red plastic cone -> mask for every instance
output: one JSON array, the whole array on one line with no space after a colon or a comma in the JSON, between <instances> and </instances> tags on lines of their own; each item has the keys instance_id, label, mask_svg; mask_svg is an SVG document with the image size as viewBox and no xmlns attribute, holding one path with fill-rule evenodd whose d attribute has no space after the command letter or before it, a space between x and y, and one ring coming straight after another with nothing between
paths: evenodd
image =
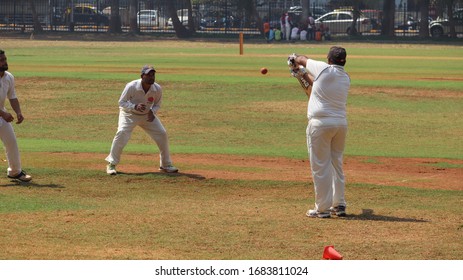
<instances>
[{"instance_id":1,"label":"red plastic cone","mask_svg":"<svg viewBox=\"0 0 463 280\"><path fill-rule=\"evenodd\" d=\"M339 253L335 250L333 245L329 245L331 246L325 246L323 254L323 259L328 260L342 260L343 258L340 253Z\"/></svg>"}]
</instances>

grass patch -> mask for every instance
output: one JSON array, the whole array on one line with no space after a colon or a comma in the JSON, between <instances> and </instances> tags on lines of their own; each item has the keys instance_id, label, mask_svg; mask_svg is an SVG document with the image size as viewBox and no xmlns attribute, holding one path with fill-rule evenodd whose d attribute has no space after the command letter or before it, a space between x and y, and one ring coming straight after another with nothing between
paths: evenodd
<instances>
[{"instance_id":1,"label":"grass patch","mask_svg":"<svg viewBox=\"0 0 463 280\"><path fill-rule=\"evenodd\" d=\"M347 259L461 259L462 243L457 241L460 229L454 222L460 216L458 209L461 192L449 191L417 190L400 187L386 187L370 185L348 185L349 217L345 219L315 220L306 218L304 213L313 202L313 186L298 182L278 182L255 180L196 179L188 176L170 176L157 173L137 174L124 174L102 180L100 176L92 172L76 174L73 180L63 183L59 190L42 186L48 184L48 177L38 177L34 184L27 187L11 186L3 189L2 201L7 201L0 209L4 218L0 223L2 236L0 243L4 249L0 254L1 259L221 259L320 259L322 246L329 243L335 244ZM69 176L70 169L65 168L55 174L55 179ZM66 244L67 250L50 250ZM451 239L456 241L451 245L446 242ZM33 239L27 238L30 234L34 235ZM39 175L41 170L33 170ZM347 231L350 235L340 234ZM445 209L440 206L445 203Z\"/></svg>"},{"instance_id":2,"label":"grass patch","mask_svg":"<svg viewBox=\"0 0 463 280\"><path fill-rule=\"evenodd\" d=\"M112 177L104 175L104 159L117 128L118 100L125 83L138 78L141 66L148 63L156 65L158 82L163 86L164 101L159 116L168 130L172 153L214 154L279 157L307 159L305 134L307 99L295 81L289 77L286 61L287 54L299 52L324 61L329 45L323 43L308 47L298 44L246 44L245 55L239 56L235 43L167 41L145 42L80 42L28 40L26 45L23 41L5 39L1 47L7 51L11 71L16 77L17 91L26 120L23 124L14 126L18 138L24 166L34 177L33 183L19 184L0 177L0 259L320 259L322 246L334 244L346 259L462 259L461 211L462 192L406 188L399 185L391 187L375 184L348 183L347 192L349 218L309 221L304 212L313 204L313 185L289 178L285 181L224 179L210 178L188 171L193 168L225 172L247 172L246 168L229 164L184 164L181 174L169 175L153 172L128 172ZM348 101L349 129L346 156L366 156L365 163L380 164L379 156L402 157L448 158L448 163L435 164L436 168L461 168L461 164L453 164L450 159L463 160L461 145L463 121L462 66L463 49L455 46L383 45L347 43L348 61L346 68L353 81ZM135 157L124 157L124 163L138 169L152 168L158 159L156 145L138 128L125 150L125 154L154 154L152 161L142 163ZM255 165L251 171L260 174L266 168ZM265 66L270 70L266 76L260 75L259 69ZM0 168L6 169L6 162L0 161Z\"/></svg>"}]
</instances>

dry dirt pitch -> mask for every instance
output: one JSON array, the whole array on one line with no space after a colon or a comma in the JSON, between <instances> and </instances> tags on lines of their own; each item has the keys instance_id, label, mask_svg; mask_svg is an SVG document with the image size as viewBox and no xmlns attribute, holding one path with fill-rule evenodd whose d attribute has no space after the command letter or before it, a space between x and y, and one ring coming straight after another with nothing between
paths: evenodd
<instances>
[{"instance_id":1,"label":"dry dirt pitch","mask_svg":"<svg viewBox=\"0 0 463 280\"><path fill-rule=\"evenodd\" d=\"M344 160L344 169L348 184L355 183L361 183L386 186L401 186L415 188L453 190L463 190L463 168L445 168L439 167L439 163L463 165L463 160L442 159L430 158L402 158L346 156ZM173 154L174 161L192 167L187 170L180 170L193 174L200 174L203 178L214 179L255 180L289 181L311 182L310 166L308 160L299 160L283 158L255 157L250 158L231 155ZM144 167L137 165L126 164L122 162L117 170L127 173L145 173L153 172L153 167ZM153 160L153 155L130 155L124 155L124 159L135 158L141 162L149 162ZM212 170L207 166L235 166L237 171ZM101 159L101 155L89 154L73 154L72 157L79 157ZM91 167L100 171L103 167L99 165ZM256 167L260 167L258 173L251 170ZM248 167L248 171L244 171Z\"/></svg>"}]
</instances>

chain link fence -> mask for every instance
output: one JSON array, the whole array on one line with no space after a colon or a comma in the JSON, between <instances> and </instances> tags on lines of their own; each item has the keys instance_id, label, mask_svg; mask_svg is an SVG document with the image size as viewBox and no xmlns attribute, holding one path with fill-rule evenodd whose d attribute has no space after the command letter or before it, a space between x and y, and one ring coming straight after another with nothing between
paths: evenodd
<instances>
[{"instance_id":1,"label":"chain link fence","mask_svg":"<svg viewBox=\"0 0 463 280\"><path fill-rule=\"evenodd\" d=\"M110 12L112 7L118 8L117 23L123 33L135 30L142 33L175 33L174 26L171 16L173 10L183 25L197 33L215 34L239 33L264 35L264 23L268 22L269 28L278 28L290 39L283 23L285 19L285 14L289 15L292 28L296 26L301 30L306 29L308 25L307 19L301 19L303 14L301 1L279 0L255 0L253 7L238 7L237 1L229 0L201 1L205 4L189 4L195 1L179 0L115 0L37 0L33 1L23 0L0 0L0 30L9 30L27 32L31 32L39 28L33 24L38 23L42 31L79 32L108 32L110 28L115 13ZM352 19L352 14L349 7L337 7L329 5L330 1L320 1L312 0L308 12L317 20L315 28L319 30L323 28L328 29L331 35L346 35ZM395 11L395 23L396 35L413 36L418 34L420 14L418 5L406 5L417 1L402 1ZM383 13L380 1L371 1L370 6L364 6L356 28L364 35L380 35ZM435 9L430 9L430 17L437 17ZM332 12L329 18L325 14Z\"/></svg>"}]
</instances>

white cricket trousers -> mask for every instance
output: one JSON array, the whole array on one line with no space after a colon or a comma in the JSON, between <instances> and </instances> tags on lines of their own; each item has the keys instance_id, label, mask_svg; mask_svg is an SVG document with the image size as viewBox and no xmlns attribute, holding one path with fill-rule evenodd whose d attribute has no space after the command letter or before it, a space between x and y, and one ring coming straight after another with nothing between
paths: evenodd
<instances>
[{"instance_id":1,"label":"white cricket trousers","mask_svg":"<svg viewBox=\"0 0 463 280\"><path fill-rule=\"evenodd\" d=\"M307 130L307 141L309 156L315 191L315 206L314 210L321 212L328 212L330 207L342 206L346 206L345 195L345 179L343 171L343 155L347 131L347 120L340 118L310 118Z\"/></svg>"},{"instance_id":2,"label":"white cricket trousers","mask_svg":"<svg viewBox=\"0 0 463 280\"><path fill-rule=\"evenodd\" d=\"M152 122L147 122L147 115L138 115L121 111L120 110L117 132L113 140L110 152L106 159L109 163L116 165L120 162L121 155L124 148L127 144L135 127L140 126L156 143L160 152L160 165L164 167L168 166L172 164L170 155L167 132L157 116L155 118Z\"/></svg>"},{"instance_id":3,"label":"white cricket trousers","mask_svg":"<svg viewBox=\"0 0 463 280\"><path fill-rule=\"evenodd\" d=\"M20 158L20 154L17 142L15 133L12 124L0 118L0 137L5 149L5 153L7 158L8 163L7 176L15 176L19 174L22 170Z\"/></svg>"}]
</instances>

